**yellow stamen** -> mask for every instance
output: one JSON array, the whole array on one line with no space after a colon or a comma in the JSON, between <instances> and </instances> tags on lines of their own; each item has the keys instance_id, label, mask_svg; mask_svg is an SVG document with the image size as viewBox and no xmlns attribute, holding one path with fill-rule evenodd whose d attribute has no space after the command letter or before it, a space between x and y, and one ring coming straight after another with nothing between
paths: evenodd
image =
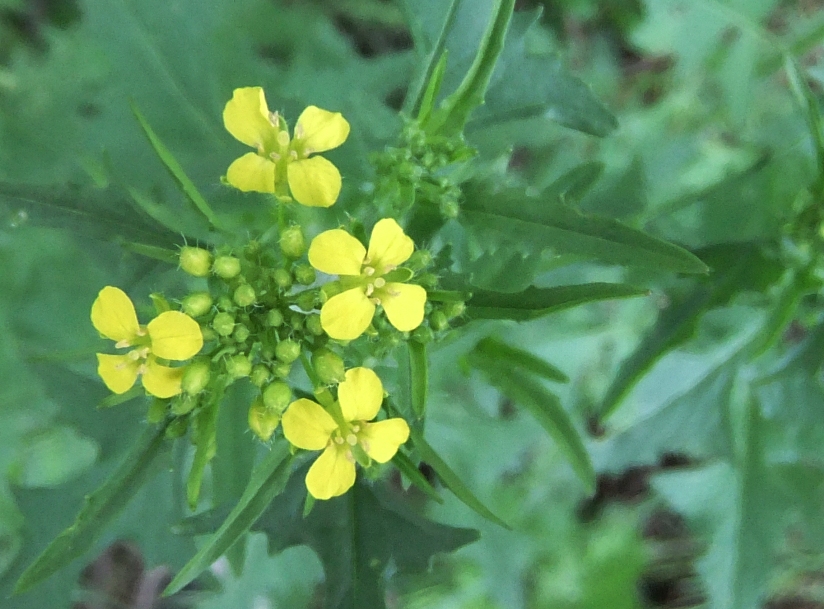
<instances>
[{"instance_id":1,"label":"yellow stamen","mask_svg":"<svg viewBox=\"0 0 824 609\"><path fill-rule=\"evenodd\" d=\"M374 291L375 287L374 285L370 283L371 284L367 284L365 293L367 297L371 296L371 295Z\"/></svg>"},{"instance_id":2,"label":"yellow stamen","mask_svg":"<svg viewBox=\"0 0 824 609\"><path fill-rule=\"evenodd\" d=\"M363 273L367 276L371 276L375 273L375 269L373 267L367 266L363 268Z\"/></svg>"},{"instance_id":3,"label":"yellow stamen","mask_svg":"<svg viewBox=\"0 0 824 609\"><path fill-rule=\"evenodd\" d=\"M118 348L124 348L129 347L131 346L131 342L127 339L123 339L123 340L116 342L115 347Z\"/></svg>"},{"instance_id":4,"label":"yellow stamen","mask_svg":"<svg viewBox=\"0 0 824 609\"><path fill-rule=\"evenodd\" d=\"M376 279L375 278L374 284L375 288L379 288L377 289L383 288L386 284L386 280L380 277Z\"/></svg>"},{"instance_id":5,"label":"yellow stamen","mask_svg":"<svg viewBox=\"0 0 824 609\"><path fill-rule=\"evenodd\" d=\"M342 437L338 436L333 440L338 444L341 445L344 443L344 439Z\"/></svg>"},{"instance_id":6,"label":"yellow stamen","mask_svg":"<svg viewBox=\"0 0 824 609\"><path fill-rule=\"evenodd\" d=\"M282 131L277 134L277 141L280 146L284 147L289 145L289 137L288 132Z\"/></svg>"},{"instance_id":7,"label":"yellow stamen","mask_svg":"<svg viewBox=\"0 0 824 609\"><path fill-rule=\"evenodd\" d=\"M357 437L353 434L349 434L346 439L346 441L349 445L353 446L357 444Z\"/></svg>"}]
</instances>

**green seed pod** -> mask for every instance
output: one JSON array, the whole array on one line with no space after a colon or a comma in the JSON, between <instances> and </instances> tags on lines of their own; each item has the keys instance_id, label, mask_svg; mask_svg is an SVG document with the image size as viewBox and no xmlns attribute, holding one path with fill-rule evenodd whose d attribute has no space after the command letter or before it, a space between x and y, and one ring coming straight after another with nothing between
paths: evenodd
<instances>
[{"instance_id":1,"label":"green seed pod","mask_svg":"<svg viewBox=\"0 0 824 609\"><path fill-rule=\"evenodd\" d=\"M217 333L221 336L228 336L233 333L235 325L234 317L228 313L224 312L216 314L212 322L212 326Z\"/></svg>"},{"instance_id":2,"label":"green seed pod","mask_svg":"<svg viewBox=\"0 0 824 609\"><path fill-rule=\"evenodd\" d=\"M287 270L282 268L277 268L272 273L272 278L274 282L277 287L283 290L288 290L292 285L292 279L291 275Z\"/></svg>"},{"instance_id":3,"label":"green seed pod","mask_svg":"<svg viewBox=\"0 0 824 609\"><path fill-rule=\"evenodd\" d=\"M306 241L302 230L299 225L293 225L281 232L280 244L280 248L284 255L288 258L296 259L301 257L306 251Z\"/></svg>"},{"instance_id":4,"label":"green seed pod","mask_svg":"<svg viewBox=\"0 0 824 609\"><path fill-rule=\"evenodd\" d=\"M317 293L315 290L311 290L302 293L296 298L295 302L299 308L305 311L310 311L314 309L316 301Z\"/></svg>"},{"instance_id":5,"label":"green seed pod","mask_svg":"<svg viewBox=\"0 0 824 609\"><path fill-rule=\"evenodd\" d=\"M233 332L232 336L236 342L241 343L246 341L250 335L249 329L244 325L238 325Z\"/></svg>"},{"instance_id":6,"label":"green seed pod","mask_svg":"<svg viewBox=\"0 0 824 609\"><path fill-rule=\"evenodd\" d=\"M171 409L172 414L179 416L185 415L192 411L197 404L198 400L197 396L191 395L182 395L184 396L179 396L172 402Z\"/></svg>"},{"instance_id":7,"label":"green seed pod","mask_svg":"<svg viewBox=\"0 0 824 609\"><path fill-rule=\"evenodd\" d=\"M432 330L428 327L424 326L420 326L412 332L411 337L414 340L420 343L426 344L432 341L434 337Z\"/></svg>"},{"instance_id":8,"label":"green seed pod","mask_svg":"<svg viewBox=\"0 0 824 609\"><path fill-rule=\"evenodd\" d=\"M181 307L183 312L194 318L204 315L210 311L213 303L213 299L208 292L195 292L185 297L181 303Z\"/></svg>"},{"instance_id":9,"label":"green seed pod","mask_svg":"<svg viewBox=\"0 0 824 609\"><path fill-rule=\"evenodd\" d=\"M291 371L292 363L278 362L273 366L273 372L275 377L282 379L287 379Z\"/></svg>"},{"instance_id":10,"label":"green seed pod","mask_svg":"<svg viewBox=\"0 0 824 609\"><path fill-rule=\"evenodd\" d=\"M251 361L249 359L245 354L240 353L228 357L225 361L226 370L230 377L237 379L245 377L251 373L252 367Z\"/></svg>"},{"instance_id":11,"label":"green seed pod","mask_svg":"<svg viewBox=\"0 0 824 609\"><path fill-rule=\"evenodd\" d=\"M280 416L278 413L268 410L263 403L262 399L259 397L253 401L248 413L248 424L250 428L262 441L266 442L270 439L277 427L280 421Z\"/></svg>"},{"instance_id":12,"label":"green seed pod","mask_svg":"<svg viewBox=\"0 0 824 609\"><path fill-rule=\"evenodd\" d=\"M197 277L204 277L208 276L211 264L211 255L209 251L199 248L186 246L180 249L179 260L180 268L190 275Z\"/></svg>"},{"instance_id":13,"label":"green seed pod","mask_svg":"<svg viewBox=\"0 0 824 609\"><path fill-rule=\"evenodd\" d=\"M441 309L446 317L450 320L460 316L464 314L466 307L465 303L461 301L456 301L454 302L447 302L443 303Z\"/></svg>"},{"instance_id":14,"label":"green seed pod","mask_svg":"<svg viewBox=\"0 0 824 609\"><path fill-rule=\"evenodd\" d=\"M279 310L273 309L267 313L266 322L267 326L272 327L277 327L281 326L284 322L283 316Z\"/></svg>"},{"instance_id":15,"label":"green seed pod","mask_svg":"<svg viewBox=\"0 0 824 609\"><path fill-rule=\"evenodd\" d=\"M181 385L183 392L190 395L195 395L201 393L206 387L210 379L210 368L208 362L202 360L198 360L186 366L182 376Z\"/></svg>"},{"instance_id":16,"label":"green seed pod","mask_svg":"<svg viewBox=\"0 0 824 609\"><path fill-rule=\"evenodd\" d=\"M306 328L308 332L315 336L320 336L324 334L324 331L321 324L320 317L318 314L312 314L306 317L305 324Z\"/></svg>"},{"instance_id":17,"label":"green seed pod","mask_svg":"<svg viewBox=\"0 0 824 609\"><path fill-rule=\"evenodd\" d=\"M330 350L322 348L314 352L312 356L312 364L314 369L322 383L329 385L342 382L345 378L345 371L343 359L338 355Z\"/></svg>"},{"instance_id":18,"label":"green seed pod","mask_svg":"<svg viewBox=\"0 0 824 609\"><path fill-rule=\"evenodd\" d=\"M241 264L238 258L231 256L218 256L213 262L212 269L215 274L225 280L231 279L237 276L241 270Z\"/></svg>"},{"instance_id":19,"label":"green seed pod","mask_svg":"<svg viewBox=\"0 0 824 609\"><path fill-rule=\"evenodd\" d=\"M402 266L416 272L428 267L432 262L432 258L431 253L427 250L417 250L412 255Z\"/></svg>"},{"instance_id":20,"label":"green seed pod","mask_svg":"<svg viewBox=\"0 0 824 609\"><path fill-rule=\"evenodd\" d=\"M169 406L168 400L157 398L155 398L151 403L147 413L147 421L151 424L157 424L163 421L166 417L168 412Z\"/></svg>"},{"instance_id":21,"label":"green seed pod","mask_svg":"<svg viewBox=\"0 0 824 609\"><path fill-rule=\"evenodd\" d=\"M276 358L282 362L290 364L296 360L297 360L301 352L301 346L297 342L287 339L282 341L276 346L275 353Z\"/></svg>"},{"instance_id":22,"label":"green seed pod","mask_svg":"<svg viewBox=\"0 0 824 609\"><path fill-rule=\"evenodd\" d=\"M308 286L315 282L316 276L315 268L308 264L297 264L294 269L294 273L295 279L299 284Z\"/></svg>"},{"instance_id":23,"label":"green seed pod","mask_svg":"<svg viewBox=\"0 0 824 609\"><path fill-rule=\"evenodd\" d=\"M292 393L290 387L285 383L281 381L276 381L266 386L262 393L263 404L269 409L280 414L284 412L292 400Z\"/></svg>"},{"instance_id":24,"label":"green seed pod","mask_svg":"<svg viewBox=\"0 0 824 609\"><path fill-rule=\"evenodd\" d=\"M434 311L430 316L429 321L431 328L436 331L443 331L449 327L449 322L446 315L441 311Z\"/></svg>"},{"instance_id":25,"label":"green seed pod","mask_svg":"<svg viewBox=\"0 0 824 609\"><path fill-rule=\"evenodd\" d=\"M295 331L299 331L303 329L303 325L305 316L297 313L293 313L290 317L290 327Z\"/></svg>"},{"instance_id":26,"label":"green seed pod","mask_svg":"<svg viewBox=\"0 0 824 609\"><path fill-rule=\"evenodd\" d=\"M170 439L179 438L185 435L188 429L189 423L189 416L181 416L172 420L166 429L165 436Z\"/></svg>"},{"instance_id":27,"label":"green seed pod","mask_svg":"<svg viewBox=\"0 0 824 609\"><path fill-rule=\"evenodd\" d=\"M254 288L247 284L241 284L234 292L233 299L236 304L241 307L247 307L256 303L256 296Z\"/></svg>"},{"instance_id":28,"label":"green seed pod","mask_svg":"<svg viewBox=\"0 0 824 609\"><path fill-rule=\"evenodd\" d=\"M267 383L271 377L271 372L267 366L263 364L258 364L254 366L250 375L250 379L255 386L261 387Z\"/></svg>"}]
</instances>

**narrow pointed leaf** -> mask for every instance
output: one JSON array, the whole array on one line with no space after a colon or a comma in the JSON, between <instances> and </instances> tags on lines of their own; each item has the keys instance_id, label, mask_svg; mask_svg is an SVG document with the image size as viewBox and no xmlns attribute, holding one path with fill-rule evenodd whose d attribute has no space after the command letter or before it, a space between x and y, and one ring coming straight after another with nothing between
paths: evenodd
<instances>
[{"instance_id":1,"label":"narrow pointed leaf","mask_svg":"<svg viewBox=\"0 0 824 609\"><path fill-rule=\"evenodd\" d=\"M411 400L413 412L417 418L422 419L425 415L428 390L428 362L426 345L417 341L411 340L407 342L409 350L410 382L411 388Z\"/></svg>"},{"instance_id":2,"label":"narrow pointed leaf","mask_svg":"<svg viewBox=\"0 0 824 609\"><path fill-rule=\"evenodd\" d=\"M393 464L398 468L400 472L409 478L410 482L432 499L439 503L443 503L443 499L415 465L413 461L406 455L399 451L392 459Z\"/></svg>"},{"instance_id":3,"label":"narrow pointed leaf","mask_svg":"<svg viewBox=\"0 0 824 609\"><path fill-rule=\"evenodd\" d=\"M493 338L484 338L474 348L473 353L482 356L492 363L496 360L501 360L507 365L515 366L554 382L566 383L570 380L565 373L551 364L527 351L513 347Z\"/></svg>"},{"instance_id":4,"label":"narrow pointed leaf","mask_svg":"<svg viewBox=\"0 0 824 609\"><path fill-rule=\"evenodd\" d=\"M206 466L215 456L217 448L217 415L219 410L217 401L213 401L196 414L197 424L195 436L196 449L192 465L187 482L187 500L189 507L193 510L197 507L202 481Z\"/></svg>"}]
</instances>

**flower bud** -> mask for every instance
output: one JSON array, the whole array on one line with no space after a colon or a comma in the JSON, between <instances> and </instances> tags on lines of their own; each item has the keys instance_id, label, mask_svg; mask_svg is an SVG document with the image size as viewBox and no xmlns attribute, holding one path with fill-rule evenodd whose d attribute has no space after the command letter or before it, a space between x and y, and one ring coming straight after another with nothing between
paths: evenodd
<instances>
[{"instance_id":1,"label":"flower bud","mask_svg":"<svg viewBox=\"0 0 824 609\"><path fill-rule=\"evenodd\" d=\"M432 254L427 250L416 250L411 256L402 266L416 272L428 267L432 261Z\"/></svg>"},{"instance_id":2,"label":"flower bud","mask_svg":"<svg viewBox=\"0 0 824 609\"><path fill-rule=\"evenodd\" d=\"M262 247L259 241L255 240L251 240L244 248L244 257L249 260L254 260L262 250Z\"/></svg>"},{"instance_id":3,"label":"flower bud","mask_svg":"<svg viewBox=\"0 0 824 609\"><path fill-rule=\"evenodd\" d=\"M176 418L170 422L165 431L165 436L170 439L179 438L185 435L188 429L189 421L189 416L182 416Z\"/></svg>"},{"instance_id":4,"label":"flower bud","mask_svg":"<svg viewBox=\"0 0 824 609\"><path fill-rule=\"evenodd\" d=\"M259 397L253 401L248 413L248 424L250 428L264 443L270 439L277 427L280 421L280 416L278 413L268 410L263 403L262 399Z\"/></svg>"},{"instance_id":5,"label":"flower bud","mask_svg":"<svg viewBox=\"0 0 824 609\"><path fill-rule=\"evenodd\" d=\"M185 395L179 396L172 401L171 410L172 414L179 416L185 415L192 411L197 404L198 400L197 396L191 395Z\"/></svg>"},{"instance_id":6,"label":"flower bud","mask_svg":"<svg viewBox=\"0 0 824 609\"><path fill-rule=\"evenodd\" d=\"M212 340L216 340L218 336L216 332L210 327L205 327L201 326L201 332L204 342L207 342Z\"/></svg>"},{"instance_id":7,"label":"flower bud","mask_svg":"<svg viewBox=\"0 0 824 609\"><path fill-rule=\"evenodd\" d=\"M296 259L301 257L306 251L306 244L304 235L300 226L296 225L292 225L281 233L280 244L280 248L284 255L288 258Z\"/></svg>"},{"instance_id":8,"label":"flower bud","mask_svg":"<svg viewBox=\"0 0 824 609\"><path fill-rule=\"evenodd\" d=\"M284 321L282 313L279 310L273 309L268 312L266 319L266 324L271 327L278 327L282 325Z\"/></svg>"},{"instance_id":9,"label":"flower bud","mask_svg":"<svg viewBox=\"0 0 824 609\"><path fill-rule=\"evenodd\" d=\"M446 198L441 201L440 208L441 215L446 219L452 219L456 218L459 214L460 208L457 201L451 198Z\"/></svg>"},{"instance_id":10,"label":"flower bud","mask_svg":"<svg viewBox=\"0 0 824 609\"><path fill-rule=\"evenodd\" d=\"M292 400L292 393L290 387L285 383L281 381L275 381L267 386L262 393L262 398L265 406L269 409L281 414L284 412Z\"/></svg>"},{"instance_id":11,"label":"flower bud","mask_svg":"<svg viewBox=\"0 0 824 609\"><path fill-rule=\"evenodd\" d=\"M244 325L238 325L235 329L232 336L236 342L241 343L245 342L248 338L250 334L249 329Z\"/></svg>"},{"instance_id":12,"label":"flower bud","mask_svg":"<svg viewBox=\"0 0 824 609\"><path fill-rule=\"evenodd\" d=\"M295 266L294 271L295 280L302 285L310 285L315 282L316 276L315 270L310 264L300 264Z\"/></svg>"},{"instance_id":13,"label":"flower bud","mask_svg":"<svg viewBox=\"0 0 824 609\"><path fill-rule=\"evenodd\" d=\"M299 308L305 311L310 311L314 309L317 295L315 290L309 290L311 291L306 291L298 295L295 302Z\"/></svg>"},{"instance_id":14,"label":"flower bud","mask_svg":"<svg viewBox=\"0 0 824 609\"><path fill-rule=\"evenodd\" d=\"M169 404L167 400L158 398L154 398L151 403L147 413L147 421L151 424L156 424L161 422L166 418Z\"/></svg>"},{"instance_id":15,"label":"flower bud","mask_svg":"<svg viewBox=\"0 0 824 609\"><path fill-rule=\"evenodd\" d=\"M226 311L230 311L235 309L234 304L231 298L227 295L221 295L217 301L217 306L219 310Z\"/></svg>"},{"instance_id":16,"label":"flower bud","mask_svg":"<svg viewBox=\"0 0 824 609\"><path fill-rule=\"evenodd\" d=\"M208 292L195 292L185 297L182 301L181 305L183 312L194 318L204 315L210 311L213 303L213 299Z\"/></svg>"},{"instance_id":17,"label":"flower bud","mask_svg":"<svg viewBox=\"0 0 824 609\"><path fill-rule=\"evenodd\" d=\"M212 268L214 273L223 279L228 280L237 276L241 270L240 260L238 258L231 256L218 256L214 261Z\"/></svg>"},{"instance_id":18,"label":"flower bud","mask_svg":"<svg viewBox=\"0 0 824 609\"><path fill-rule=\"evenodd\" d=\"M258 364L254 366L250 375L250 379L255 386L261 387L268 382L271 376L271 372L267 366L263 364Z\"/></svg>"},{"instance_id":19,"label":"flower bud","mask_svg":"<svg viewBox=\"0 0 824 609\"><path fill-rule=\"evenodd\" d=\"M437 287L438 283L438 278L436 274L430 273L425 273L417 276L417 283L421 285L425 289L429 291L433 290Z\"/></svg>"},{"instance_id":20,"label":"flower bud","mask_svg":"<svg viewBox=\"0 0 824 609\"><path fill-rule=\"evenodd\" d=\"M256 301L256 296L254 288L247 284L241 284L234 292L233 299L236 304L241 307L247 307L253 305Z\"/></svg>"},{"instance_id":21,"label":"flower bud","mask_svg":"<svg viewBox=\"0 0 824 609\"><path fill-rule=\"evenodd\" d=\"M238 379L247 376L251 373L252 365L249 359L245 354L240 353L228 357L225 361L226 372L234 379Z\"/></svg>"},{"instance_id":22,"label":"flower bud","mask_svg":"<svg viewBox=\"0 0 824 609\"><path fill-rule=\"evenodd\" d=\"M345 378L345 373L344 362L340 356L328 349L322 348L314 352L312 356L312 364L314 369L322 383L329 385L342 382Z\"/></svg>"},{"instance_id":23,"label":"flower bud","mask_svg":"<svg viewBox=\"0 0 824 609\"><path fill-rule=\"evenodd\" d=\"M415 329L412 333L411 338L419 343L426 344L432 341L434 337L432 330L428 327L422 325Z\"/></svg>"},{"instance_id":24,"label":"flower bud","mask_svg":"<svg viewBox=\"0 0 824 609\"><path fill-rule=\"evenodd\" d=\"M278 362L273 365L273 372L276 377L282 379L287 379L291 371L292 363Z\"/></svg>"},{"instance_id":25,"label":"flower bud","mask_svg":"<svg viewBox=\"0 0 824 609\"><path fill-rule=\"evenodd\" d=\"M434 311L430 316L429 321L431 328L436 331L443 331L449 327L449 322L446 315L441 311Z\"/></svg>"},{"instance_id":26,"label":"flower bud","mask_svg":"<svg viewBox=\"0 0 824 609\"><path fill-rule=\"evenodd\" d=\"M286 270L282 268L277 268L272 273L272 278L274 282L277 287L283 290L289 289L292 285L292 278L290 273Z\"/></svg>"},{"instance_id":27,"label":"flower bud","mask_svg":"<svg viewBox=\"0 0 824 609\"><path fill-rule=\"evenodd\" d=\"M198 360L186 366L182 376L181 385L182 391L190 395L195 395L201 393L206 387L210 379L210 370L209 365L206 361Z\"/></svg>"},{"instance_id":28,"label":"flower bud","mask_svg":"<svg viewBox=\"0 0 824 609\"><path fill-rule=\"evenodd\" d=\"M212 326L217 333L221 336L230 336L234 330L235 322L233 316L225 312L221 312L216 314L212 322Z\"/></svg>"},{"instance_id":29,"label":"flower bud","mask_svg":"<svg viewBox=\"0 0 824 609\"><path fill-rule=\"evenodd\" d=\"M300 331L303 329L303 325L305 316L297 313L293 313L290 317L290 327L295 331Z\"/></svg>"},{"instance_id":30,"label":"flower bud","mask_svg":"<svg viewBox=\"0 0 824 609\"><path fill-rule=\"evenodd\" d=\"M195 247L184 246L180 251L179 258L180 268L190 275L197 277L204 277L208 276L211 264L211 254L207 250Z\"/></svg>"},{"instance_id":31,"label":"flower bud","mask_svg":"<svg viewBox=\"0 0 824 609\"><path fill-rule=\"evenodd\" d=\"M305 324L306 330L311 334L315 336L322 336L324 333L321 323L319 314L312 314L306 317Z\"/></svg>"},{"instance_id":32,"label":"flower bud","mask_svg":"<svg viewBox=\"0 0 824 609\"><path fill-rule=\"evenodd\" d=\"M446 317L451 320L464 314L466 307L465 303L461 301L456 301L452 302L446 302L443 304L441 309Z\"/></svg>"},{"instance_id":33,"label":"flower bud","mask_svg":"<svg viewBox=\"0 0 824 609\"><path fill-rule=\"evenodd\" d=\"M301 348L298 343L289 339L287 339L282 341L276 346L275 353L276 358L282 362L290 364L300 357Z\"/></svg>"}]
</instances>

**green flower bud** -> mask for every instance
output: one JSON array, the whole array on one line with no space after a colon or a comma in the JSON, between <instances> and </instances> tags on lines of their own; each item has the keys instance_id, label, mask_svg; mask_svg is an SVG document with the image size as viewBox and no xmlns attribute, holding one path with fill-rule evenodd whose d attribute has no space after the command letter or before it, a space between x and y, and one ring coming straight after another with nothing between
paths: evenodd
<instances>
[{"instance_id":1,"label":"green flower bud","mask_svg":"<svg viewBox=\"0 0 824 609\"><path fill-rule=\"evenodd\" d=\"M279 310L273 309L267 313L266 324L271 327L277 327L281 326L284 322L283 316Z\"/></svg>"},{"instance_id":2,"label":"green flower bud","mask_svg":"<svg viewBox=\"0 0 824 609\"><path fill-rule=\"evenodd\" d=\"M214 273L223 279L228 280L237 276L241 270L240 260L238 258L231 256L218 256L214 261L212 268Z\"/></svg>"},{"instance_id":3,"label":"green flower bud","mask_svg":"<svg viewBox=\"0 0 824 609\"><path fill-rule=\"evenodd\" d=\"M302 330L305 316L297 313L293 313L290 317L290 326L294 331L298 331Z\"/></svg>"},{"instance_id":4,"label":"green flower bud","mask_svg":"<svg viewBox=\"0 0 824 609\"><path fill-rule=\"evenodd\" d=\"M247 376L251 373L252 367L251 361L249 359L245 354L240 353L228 357L225 361L226 372L234 379L238 379Z\"/></svg>"},{"instance_id":5,"label":"green flower bud","mask_svg":"<svg viewBox=\"0 0 824 609\"><path fill-rule=\"evenodd\" d=\"M234 292L233 299L236 304L241 307L247 307L256 303L256 296L254 288L247 284L241 284Z\"/></svg>"},{"instance_id":6,"label":"green flower bud","mask_svg":"<svg viewBox=\"0 0 824 609\"><path fill-rule=\"evenodd\" d=\"M301 257L306 251L306 241L301 227L297 225L293 225L281 232L280 244L280 248L284 255L288 258L296 259Z\"/></svg>"},{"instance_id":7,"label":"green flower bud","mask_svg":"<svg viewBox=\"0 0 824 609\"><path fill-rule=\"evenodd\" d=\"M261 387L268 382L271 376L271 372L267 366L263 364L258 364L254 366L250 375L250 379L255 386Z\"/></svg>"},{"instance_id":8,"label":"green flower bud","mask_svg":"<svg viewBox=\"0 0 824 609\"><path fill-rule=\"evenodd\" d=\"M417 250L412 255L402 266L416 272L428 267L432 262L432 258L431 253L427 250Z\"/></svg>"},{"instance_id":9,"label":"green flower bud","mask_svg":"<svg viewBox=\"0 0 824 609\"><path fill-rule=\"evenodd\" d=\"M212 340L216 340L218 336L216 332L210 327L201 326L201 331L204 342L207 342Z\"/></svg>"},{"instance_id":10,"label":"green flower bud","mask_svg":"<svg viewBox=\"0 0 824 609\"><path fill-rule=\"evenodd\" d=\"M179 258L180 268L190 275L197 277L204 277L208 276L211 264L211 254L207 250L195 247L184 246L180 251Z\"/></svg>"},{"instance_id":11,"label":"green flower bud","mask_svg":"<svg viewBox=\"0 0 824 609\"><path fill-rule=\"evenodd\" d=\"M167 400L158 398L154 398L151 403L147 413L147 421L151 424L157 424L163 421L167 415L169 404Z\"/></svg>"},{"instance_id":12,"label":"green flower bud","mask_svg":"<svg viewBox=\"0 0 824 609\"><path fill-rule=\"evenodd\" d=\"M342 382L345 378L345 371L343 359L338 355L330 350L323 348L314 352L312 356L312 364L314 369L322 383L329 385Z\"/></svg>"},{"instance_id":13,"label":"green flower bud","mask_svg":"<svg viewBox=\"0 0 824 609\"><path fill-rule=\"evenodd\" d=\"M232 336L236 342L241 343L245 342L248 338L250 334L249 329L244 325L238 325L235 329Z\"/></svg>"},{"instance_id":14,"label":"green flower bud","mask_svg":"<svg viewBox=\"0 0 824 609\"><path fill-rule=\"evenodd\" d=\"M308 332L315 336L322 336L324 333L321 323L319 314L312 314L306 317L305 324L306 328Z\"/></svg>"},{"instance_id":15,"label":"green flower bud","mask_svg":"<svg viewBox=\"0 0 824 609\"><path fill-rule=\"evenodd\" d=\"M429 291L433 290L437 288L438 282L438 278L436 274L430 273L425 273L417 276L417 283L421 285L425 289Z\"/></svg>"},{"instance_id":16,"label":"green flower bud","mask_svg":"<svg viewBox=\"0 0 824 609\"><path fill-rule=\"evenodd\" d=\"M261 243L255 240L251 240L244 248L244 257L249 260L254 260L262 250Z\"/></svg>"},{"instance_id":17,"label":"green flower bud","mask_svg":"<svg viewBox=\"0 0 824 609\"><path fill-rule=\"evenodd\" d=\"M295 302L299 308L305 311L309 311L314 309L316 301L317 294L315 290L312 290L301 293L296 299Z\"/></svg>"},{"instance_id":18,"label":"green flower bud","mask_svg":"<svg viewBox=\"0 0 824 609\"><path fill-rule=\"evenodd\" d=\"M199 317L208 313L211 309L213 303L213 299L208 292L196 292L187 296L182 300L181 305L182 311L192 317Z\"/></svg>"},{"instance_id":19,"label":"green flower bud","mask_svg":"<svg viewBox=\"0 0 824 609\"><path fill-rule=\"evenodd\" d=\"M310 264L300 264L295 266L294 271L294 275L297 282L302 285L310 285L315 282L316 276L315 270Z\"/></svg>"},{"instance_id":20,"label":"green flower bud","mask_svg":"<svg viewBox=\"0 0 824 609\"><path fill-rule=\"evenodd\" d=\"M191 395L186 395L182 396L179 396L172 401L171 411L174 415L179 416L185 415L192 411L197 404L198 400L197 396Z\"/></svg>"},{"instance_id":21,"label":"green flower bud","mask_svg":"<svg viewBox=\"0 0 824 609\"><path fill-rule=\"evenodd\" d=\"M173 419L166 429L165 436L170 439L179 438L185 435L188 429L189 421L189 416L182 416Z\"/></svg>"},{"instance_id":22,"label":"green flower bud","mask_svg":"<svg viewBox=\"0 0 824 609\"><path fill-rule=\"evenodd\" d=\"M212 326L217 333L221 336L230 336L234 330L235 324L234 317L228 313L224 312L216 314L212 322Z\"/></svg>"},{"instance_id":23,"label":"green flower bud","mask_svg":"<svg viewBox=\"0 0 824 609\"><path fill-rule=\"evenodd\" d=\"M202 360L198 360L186 366L182 376L181 385L183 392L192 395L201 393L206 387L210 379L210 368L208 363Z\"/></svg>"},{"instance_id":24,"label":"green flower bud","mask_svg":"<svg viewBox=\"0 0 824 609\"><path fill-rule=\"evenodd\" d=\"M441 215L446 219L452 219L456 218L459 214L460 208L457 201L451 198L448 198L441 201L440 208Z\"/></svg>"},{"instance_id":25,"label":"green flower bud","mask_svg":"<svg viewBox=\"0 0 824 609\"><path fill-rule=\"evenodd\" d=\"M248 424L250 428L264 443L270 439L277 427L280 421L280 416L278 413L268 410L263 403L262 399L259 397L253 401L248 413Z\"/></svg>"},{"instance_id":26,"label":"green flower bud","mask_svg":"<svg viewBox=\"0 0 824 609\"><path fill-rule=\"evenodd\" d=\"M266 345L268 346L263 346L261 350L261 354L262 358L266 360L270 360L274 359L275 355L275 351L273 347Z\"/></svg>"},{"instance_id":27,"label":"green flower bud","mask_svg":"<svg viewBox=\"0 0 824 609\"><path fill-rule=\"evenodd\" d=\"M276 377L282 379L287 379L291 371L292 363L278 362L273 366L273 372Z\"/></svg>"},{"instance_id":28,"label":"green flower bud","mask_svg":"<svg viewBox=\"0 0 824 609\"><path fill-rule=\"evenodd\" d=\"M277 287L283 290L289 289L292 285L292 279L291 275L287 270L282 268L277 268L272 273L272 278L274 282Z\"/></svg>"},{"instance_id":29,"label":"green flower bud","mask_svg":"<svg viewBox=\"0 0 824 609\"><path fill-rule=\"evenodd\" d=\"M443 303L441 309L446 317L450 320L460 316L464 314L466 307L465 303L461 301L456 301L454 302L447 302Z\"/></svg>"},{"instance_id":30,"label":"green flower bud","mask_svg":"<svg viewBox=\"0 0 824 609\"><path fill-rule=\"evenodd\" d=\"M424 326L420 326L414 330L411 335L411 338L417 342L425 344L431 342L434 338L433 331L428 327Z\"/></svg>"},{"instance_id":31,"label":"green flower bud","mask_svg":"<svg viewBox=\"0 0 824 609\"><path fill-rule=\"evenodd\" d=\"M431 328L436 331L443 331L449 327L449 322L446 315L441 311L434 311L430 316L429 321Z\"/></svg>"},{"instance_id":32,"label":"green flower bud","mask_svg":"<svg viewBox=\"0 0 824 609\"><path fill-rule=\"evenodd\" d=\"M297 342L287 339L282 341L276 346L275 353L276 358L282 362L290 364L300 357L301 347Z\"/></svg>"},{"instance_id":33,"label":"green flower bud","mask_svg":"<svg viewBox=\"0 0 824 609\"><path fill-rule=\"evenodd\" d=\"M262 398L265 406L269 409L281 414L286 410L292 400L292 393L290 387L285 383L281 381L276 381L266 386L262 393Z\"/></svg>"},{"instance_id":34,"label":"green flower bud","mask_svg":"<svg viewBox=\"0 0 824 609\"><path fill-rule=\"evenodd\" d=\"M231 298L227 295L221 295L217 301L217 306L220 310L225 311L231 311L235 309L234 303Z\"/></svg>"}]
</instances>

